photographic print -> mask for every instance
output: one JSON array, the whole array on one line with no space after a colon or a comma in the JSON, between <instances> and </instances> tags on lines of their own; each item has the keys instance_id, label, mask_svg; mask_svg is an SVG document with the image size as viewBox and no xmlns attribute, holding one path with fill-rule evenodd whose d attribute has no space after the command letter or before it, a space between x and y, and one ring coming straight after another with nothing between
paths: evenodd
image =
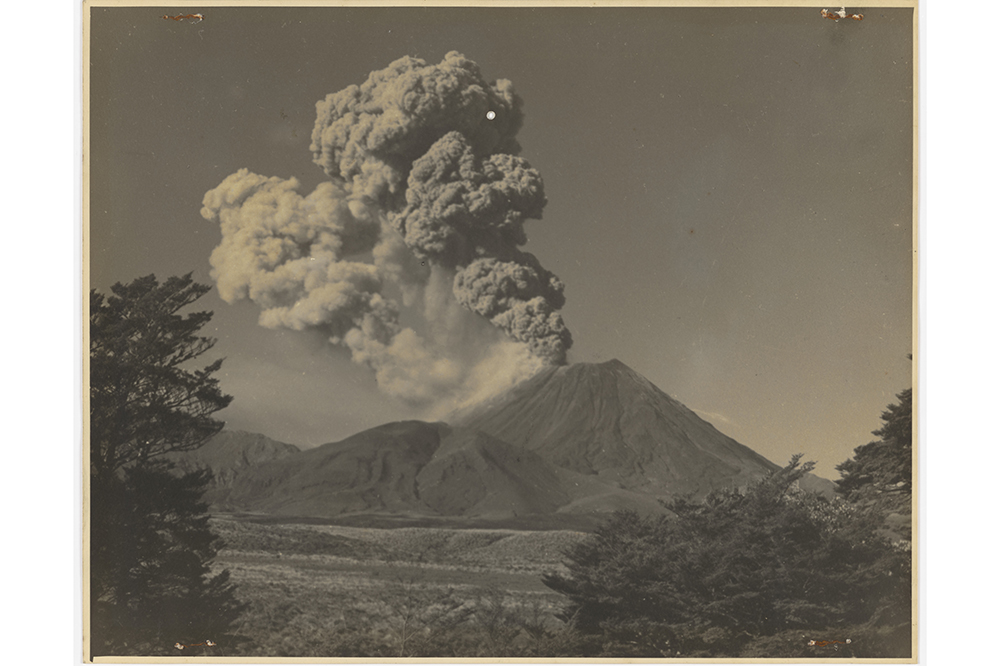
<instances>
[{"instance_id":1,"label":"photographic print","mask_svg":"<svg viewBox=\"0 0 1000 666\"><path fill-rule=\"evenodd\" d=\"M562 3L235 5L159 5L94 1L84 3L84 416L84 659L94 662L130 659L487 659L915 661L917 641L913 400L916 372L916 2L864 6Z\"/></svg>"}]
</instances>

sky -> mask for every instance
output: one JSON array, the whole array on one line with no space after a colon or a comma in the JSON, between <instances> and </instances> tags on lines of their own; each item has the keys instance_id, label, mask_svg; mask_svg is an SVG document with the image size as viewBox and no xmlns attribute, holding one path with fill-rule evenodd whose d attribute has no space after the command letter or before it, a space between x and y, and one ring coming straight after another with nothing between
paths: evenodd
<instances>
[{"instance_id":1,"label":"sky","mask_svg":"<svg viewBox=\"0 0 1000 666\"><path fill-rule=\"evenodd\" d=\"M815 8L455 8L207 8L201 23L168 21L157 8L93 8L91 30L90 285L105 293L112 284L154 273L160 278L192 272L197 281L214 285L209 258L222 239L219 224L200 215L205 194L242 168L267 177L297 178L303 196L330 179L313 161L310 146L317 102L407 55L436 64L454 49L478 64L486 80L509 79L524 102L519 155L541 174L548 203L541 219L526 222L527 249L566 285L562 317L573 336L568 362L596 362L618 358L737 440L779 464L801 451L826 477L879 427L879 415L912 381L912 66L911 9L872 8L862 21L826 21ZM219 415L231 426L304 447L320 445L391 420L439 417L433 410L407 405L379 390L373 372L315 331L260 327L258 305L245 300L227 304L214 289L197 304L216 313L205 331L219 340L211 355L225 357L219 380L235 401Z\"/></svg>"}]
</instances>

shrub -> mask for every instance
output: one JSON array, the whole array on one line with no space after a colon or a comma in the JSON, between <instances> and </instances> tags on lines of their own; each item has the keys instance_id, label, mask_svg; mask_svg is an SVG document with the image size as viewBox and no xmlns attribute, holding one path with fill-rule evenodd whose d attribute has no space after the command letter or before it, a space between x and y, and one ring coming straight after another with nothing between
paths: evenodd
<instances>
[{"instance_id":1,"label":"shrub","mask_svg":"<svg viewBox=\"0 0 1000 666\"><path fill-rule=\"evenodd\" d=\"M829 502L818 495L799 491L795 482L813 467L796 456L788 465L747 488L712 492L700 505L680 500L668 504L674 517L646 516L620 511L589 540L567 551L568 574L545 575L543 583L569 598L567 614L580 632L603 635L608 653L617 656L735 656L750 642L791 630L821 627L836 628L875 623L890 624L909 612L909 559L865 523L851 520L851 507L842 501Z\"/></svg>"}]
</instances>

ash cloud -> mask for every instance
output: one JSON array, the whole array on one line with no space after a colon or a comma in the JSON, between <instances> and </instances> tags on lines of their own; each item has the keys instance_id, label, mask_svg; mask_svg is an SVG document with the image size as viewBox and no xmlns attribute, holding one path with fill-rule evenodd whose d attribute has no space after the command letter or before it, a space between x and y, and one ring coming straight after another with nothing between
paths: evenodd
<instances>
[{"instance_id":1,"label":"ash cloud","mask_svg":"<svg viewBox=\"0 0 1000 666\"><path fill-rule=\"evenodd\" d=\"M311 149L316 163L330 176L351 184L354 192L370 197L394 208L400 204L410 168L439 138L452 131L458 132L468 140L478 155L499 153L518 154L521 148L514 137L523 123L522 101L514 92L512 84L506 79L487 84L477 64L456 52L449 52L441 63L432 65L413 57L401 58L382 70L372 72L366 82L331 94L317 104L317 119L312 135ZM495 112L494 120L486 120L487 111Z\"/></svg>"},{"instance_id":2,"label":"ash cloud","mask_svg":"<svg viewBox=\"0 0 1000 666\"><path fill-rule=\"evenodd\" d=\"M353 359L372 368L381 389L412 404L454 404L519 381L547 364L563 364L573 340L558 311L564 302L562 282L521 247L528 241L524 226L528 219L540 219L546 202L541 175L520 157L516 134L523 122L522 103L508 80L486 83L476 63L453 51L435 66L409 56L318 102L311 147L313 159L332 178L304 196L297 180L260 176L242 168L204 196L202 216L220 225L223 239L210 259L221 297L229 303L246 298L261 307L261 326L322 330L333 343L350 349ZM406 327L400 321L414 315L417 321Z\"/></svg>"}]
</instances>

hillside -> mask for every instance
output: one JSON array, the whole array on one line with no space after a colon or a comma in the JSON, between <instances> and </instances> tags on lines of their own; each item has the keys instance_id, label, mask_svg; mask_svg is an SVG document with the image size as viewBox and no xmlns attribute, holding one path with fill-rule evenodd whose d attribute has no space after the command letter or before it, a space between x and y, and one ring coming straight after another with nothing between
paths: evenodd
<instances>
[{"instance_id":1,"label":"hillside","mask_svg":"<svg viewBox=\"0 0 1000 666\"><path fill-rule=\"evenodd\" d=\"M258 465L299 453L300 449L293 445L275 441L261 434L234 430L223 430L201 447L192 451L167 454L164 458L173 462L181 472L190 472L198 469L207 468L213 472L213 480L210 489L206 494L206 500L212 503L224 501L236 478L241 474Z\"/></svg>"},{"instance_id":2,"label":"hillside","mask_svg":"<svg viewBox=\"0 0 1000 666\"><path fill-rule=\"evenodd\" d=\"M536 455L478 431L458 429L452 429L432 459L418 474L418 488L423 503L440 515L457 516L499 517L551 513L571 501L570 493L563 488L556 469Z\"/></svg>"},{"instance_id":3,"label":"hillside","mask_svg":"<svg viewBox=\"0 0 1000 666\"><path fill-rule=\"evenodd\" d=\"M716 488L744 485L778 467L721 432L616 359L605 363L550 367L521 384L448 419L452 423L412 421L385 424L336 442L301 452L274 446L240 448L235 439L228 448L222 441L200 455L225 473L226 487L212 498L217 510L299 518L369 520L383 519L523 522L534 525L599 517L619 508L663 512L661 500L682 496L701 497ZM814 476L807 489L828 490L832 483ZM228 455L246 463L225 465L220 460Z\"/></svg>"},{"instance_id":4,"label":"hillside","mask_svg":"<svg viewBox=\"0 0 1000 666\"><path fill-rule=\"evenodd\" d=\"M361 432L342 441L328 444L258 466L239 477L226 503L227 508L284 515L320 516L356 512L425 511L416 488L416 474L428 463L440 444L445 424L408 421L387 424Z\"/></svg>"},{"instance_id":5,"label":"hillside","mask_svg":"<svg viewBox=\"0 0 1000 666\"><path fill-rule=\"evenodd\" d=\"M600 364L580 363L569 366L549 368L507 392L462 413L453 415L449 421L466 428L479 430L533 452L554 465L586 475L596 475L605 482L642 493L703 495L713 489L747 483L776 468L774 464L721 432L617 359Z\"/></svg>"}]
</instances>

